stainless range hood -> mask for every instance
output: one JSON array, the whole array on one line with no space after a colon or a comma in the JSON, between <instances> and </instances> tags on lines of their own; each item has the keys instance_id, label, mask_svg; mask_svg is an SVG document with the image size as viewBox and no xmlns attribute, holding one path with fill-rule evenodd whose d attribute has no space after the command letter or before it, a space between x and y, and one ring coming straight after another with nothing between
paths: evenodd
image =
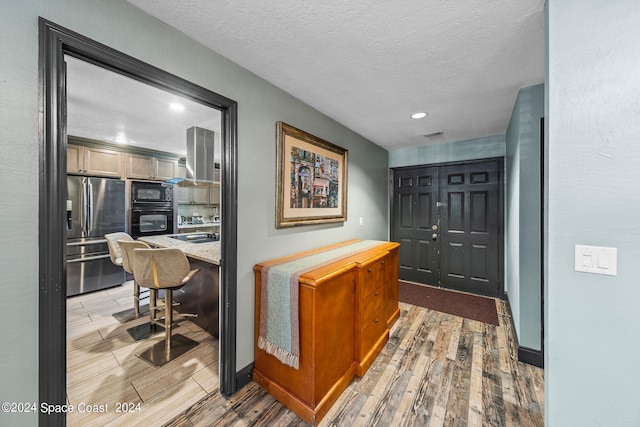
<instances>
[{"instance_id":1,"label":"stainless range hood","mask_svg":"<svg viewBox=\"0 0 640 427\"><path fill-rule=\"evenodd\" d=\"M174 178L165 182L172 184L177 184L182 187L205 186L211 186L219 184L219 177L217 180L215 175L214 152L214 132L208 129L198 127L194 126L186 130L186 149L187 153L186 158L186 178Z\"/></svg>"}]
</instances>

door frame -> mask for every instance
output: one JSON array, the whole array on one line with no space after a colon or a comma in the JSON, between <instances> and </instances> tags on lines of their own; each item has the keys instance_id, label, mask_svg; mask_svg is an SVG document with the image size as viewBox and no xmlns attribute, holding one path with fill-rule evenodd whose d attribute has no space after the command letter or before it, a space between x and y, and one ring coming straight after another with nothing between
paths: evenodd
<instances>
[{"instance_id":1,"label":"door frame","mask_svg":"<svg viewBox=\"0 0 640 427\"><path fill-rule=\"evenodd\" d=\"M237 391L236 363L237 251L237 103L232 100L44 19L39 17L39 215L39 268L38 283L39 305L39 401L63 406L66 402L66 282L64 217L66 193L66 75L64 55L68 54L155 87L193 100L221 111L223 124L221 170L222 210L220 288L221 323L220 328L220 394L228 397ZM38 425L65 425L65 413L46 415L40 412Z\"/></svg>"},{"instance_id":2,"label":"door frame","mask_svg":"<svg viewBox=\"0 0 640 427\"><path fill-rule=\"evenodd\" d=\"M498 213L499 217L498 260L498 273L499 275L498 298L505 299L506 295L504 292L504 248L505 244L504 227L504 178L505 174L504 165L504 157L492 157L477 159L434 163L397 167L391 168L390 187L390 198L391 202L390 211L389 235L391 236L391 240L395 240L393 225L395 223L394 212L394 203L396 202L395 191L396 186L394 181L395 177L395 171L418 169L431 167L458 166L496 161L498 164Z\"/></svg>"}]
</instances>

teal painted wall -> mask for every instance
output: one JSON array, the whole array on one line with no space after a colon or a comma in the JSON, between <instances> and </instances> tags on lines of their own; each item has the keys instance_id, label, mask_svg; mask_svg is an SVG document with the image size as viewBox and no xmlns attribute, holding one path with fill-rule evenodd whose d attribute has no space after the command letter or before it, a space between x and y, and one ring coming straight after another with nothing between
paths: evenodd
<instances>
[{"instance_id":1,"label":"teal painted wall","mask_svg":"<svg viewBox=\"0 0 640 427\"><path fill-rule=\"evenodd\" d=\"M505 155L505 135L495 135L486 137L440 144L433 144L416 147L395 150L389 151L389 168L417 165L440 163L506 156Z\"/></svg>"},{"instance_id":2,"label":"teal painted wall","mask_svg":"<svg viewBox=\"0 0 640 427\"><path fill-rule=\"evenodd\" d=\"M232 99L238 101L238 166L239 170L238 225L238 301L237 368L241 369L253 361L254 264L271 258L353 238L388 240L388 152L256 76L122 0L33 0L28 2L3 1L0 25L4 36L0 38L0 153L3 163L0 173L3 202L0 206L0 233L5 244L0 246L0 260L2 303L0 308L1 338L6 345L0 355L0 402L38 402L38 152L39 148L38 53L38 16L42 17ZM349 150L348 195L348 222L329 226L311 226L285 230L275 230L275 125L281 120ZM0 425L29 426L37 425L36 415L13 415L0 413ZM359 226L359 217L363 217L363 226Z\"/></svg>"},{"instance_id":3,"label":"teal painted wall","mask_svg":"<svg viewBox=\"0 0 640 427\"><path fill-rule=\"evenodd\" d=\"M514 325L520 346L536 350L542 350L541 324L541 252L540 248L541 222L540 153L540 119L544 113L544 85L537 85L521 89L518 94L506 135L506 165L507 185L505 198L506 212L506 289L513 317Z\"/></svg>"},{"instance_id":4,"label":"teal painted wall","mask_svg":"<svg viewBox=\"0 0 640 427\"><path fill-rule=\"evenodd\" d=\"M545 426L640 426L640 356L640 315L640 285L636 268L640 256L640 192L635 184L640 162L640 77L640 9L636 0L596 1L572 0L547 0L547 13L546 140L548 144L548 234L545 327ZM574 272L574 253L576 244L615 247L618 251L618 272L615 277Z\"/></svg>"}]
</instances>

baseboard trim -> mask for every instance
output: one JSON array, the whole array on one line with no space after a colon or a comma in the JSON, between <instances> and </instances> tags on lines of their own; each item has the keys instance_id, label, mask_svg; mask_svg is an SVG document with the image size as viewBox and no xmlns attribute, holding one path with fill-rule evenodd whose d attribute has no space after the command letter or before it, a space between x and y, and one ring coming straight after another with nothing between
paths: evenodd
<instances>
[{"instance_id":1,"label":"baseboard trim","mask_svg":"<svg viewBox=\"0 0 640 427\"><path fill-rule=\"evenodd\" d=\"M518 346L518 360L524 363L535 366L540 368L544 368L544 356L542 350L537 350L531 349L526 347Z\"/></svg>"},{"instance_id":2,"label":"baseboard trim","mask_svg":"<svg viewBox=\"0 0 640 427\"><path fill-rule=\"evenodd\" d=\"M509 320L511 323L511 327L514 337L516 343L518 348L518 361L534 366L544 369L544 354L543 350L537 350L522 346L520 346L519 341L516 330L513 325L513 317L510 305L510 302L506 293L505 292L504 297L505 304L508 311Z\"/></svg>"},{"instance_id":3,"label":"baseboard trim","mask_svg":"<svg viewBox=\"0 0 640 427\"><path fill-rule=\"evenodd\" d=\"M253 376L254 362L251 363L236 373L236 392L243 388L243 387L247 385L253 380Z\"/></svg>"}]
</instances>

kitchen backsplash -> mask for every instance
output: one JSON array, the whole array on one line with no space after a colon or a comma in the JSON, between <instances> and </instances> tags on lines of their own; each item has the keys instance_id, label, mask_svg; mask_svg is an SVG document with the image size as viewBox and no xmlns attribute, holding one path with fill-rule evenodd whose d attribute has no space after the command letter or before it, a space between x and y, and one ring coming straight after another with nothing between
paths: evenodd
<instances>
[{"instance_id":1,"label":"kitchen backsplash","mask_svg":"<svg viewBox=\"0 0 640 427\"><path fill-rule=\"evenodd\" d=\"M178 215L186 217L188 222L192 216L197 215L209 220L214 216L219 215L219 206L215 205L178 205Z\"/></svg>"}]
</instances>

